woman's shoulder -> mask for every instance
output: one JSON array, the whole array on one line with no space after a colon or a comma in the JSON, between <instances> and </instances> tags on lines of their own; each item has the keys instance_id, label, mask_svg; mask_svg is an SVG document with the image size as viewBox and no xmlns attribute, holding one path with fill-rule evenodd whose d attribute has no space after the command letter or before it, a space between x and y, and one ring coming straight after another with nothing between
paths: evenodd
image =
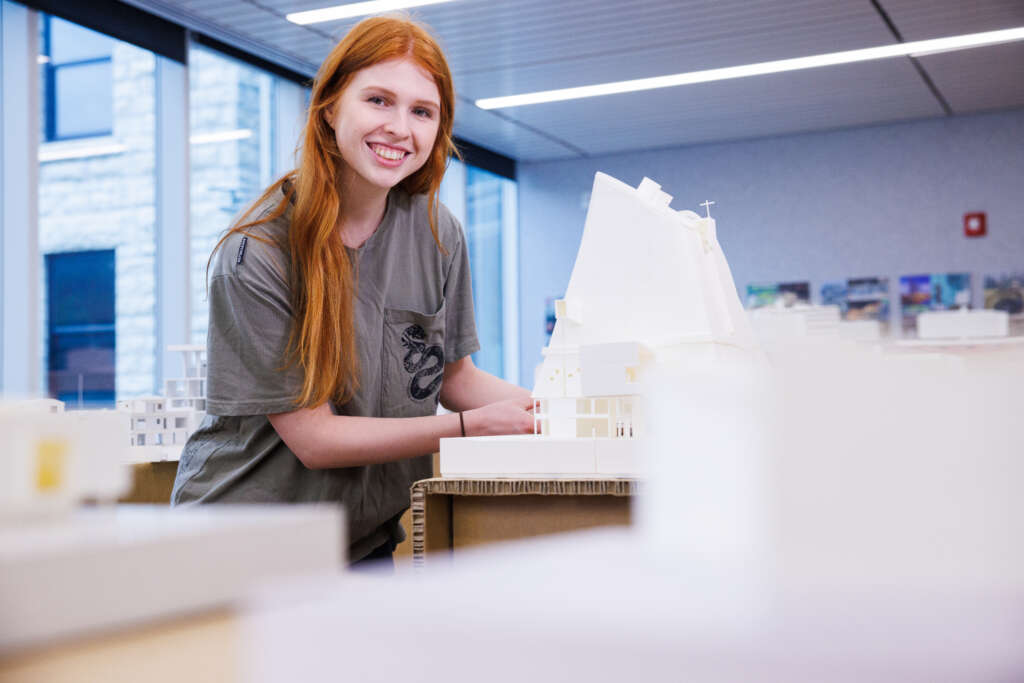
<instances>
[{"instance_id":1,"label":"woman's shoulder","mask_svg":"<svg viewBox=\"0 0 1024 683\"><path fill-rule=\"evenodd\" d=\"M270 217L279 207L283 197L279 192L237 215L232 221L232 226L259 221L255 224L239 230L231 230L221 242L214 259L214 266L211 270L211 277L227 275L264 277L268 270L276 274L284 274L288 260L288 232L290 224L291 212L287 210L279 216Z\"/></svg>"},{"instance_id":2,"label":"woman's shoulder","mask_svg":"<svg viewBox=\"0 0 1024 683\"><path fill-rule=\"evenodd\" d=\"M438 200L435 207L436 223L440 240L448 248L463 240L463 231L460 223L444 203ZM397 194L396 202L401 210L408 211L413 217L416 228L419 228L421 223L429 232L429 196L425 194L419 194L411 195L401 192Z\"/></svg>"}]
</instances>

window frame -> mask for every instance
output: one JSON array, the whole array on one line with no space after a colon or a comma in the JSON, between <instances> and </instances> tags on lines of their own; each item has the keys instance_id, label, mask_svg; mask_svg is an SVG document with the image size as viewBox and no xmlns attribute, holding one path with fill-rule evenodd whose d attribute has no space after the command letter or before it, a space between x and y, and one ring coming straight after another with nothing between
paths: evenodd
<instances>
[{"instance_id":1,"label":"window frame","mask_svg":"<svg viewBox=\"0 0 1024 683\"><path fill-rule=\"evenodd\" d=\"M71 135L60 135L57 129L57 104L58 100L57 85L58 69L107 63L113 67L112 54L105 57L101 57L57 63L54 60L52 46L52 22L54 15L43 13L41 17L43 21L42 40L40 54L47 58L43 65L44 73L44 86L43 101L45 142L56 142L78 140L87 138L109 136L113 134L113 106L108 128ZM113 99L113 88L111 87L110 98Z\"/></svg>"}]
</instances>

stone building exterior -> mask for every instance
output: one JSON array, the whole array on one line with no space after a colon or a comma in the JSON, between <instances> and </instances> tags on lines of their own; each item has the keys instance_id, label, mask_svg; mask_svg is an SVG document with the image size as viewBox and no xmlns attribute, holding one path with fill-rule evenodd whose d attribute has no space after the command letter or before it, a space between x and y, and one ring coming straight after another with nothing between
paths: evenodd
<instances>
[{"instance_id":1,"label":"stone building exterior","mask_svg":"<svg viewBox=\"0 0 1024 683\"><path fill-rule=\"evenodd\" d=\"M156 345L156 216L155 212L156 58L151 52L120 41L112 41L113 118L111 135L41 143L40 153L39 212L39 248L41 255L112 248L115 253L115 374L118 399L157 392L155 371ZM190 146L191 274L182 273L182 284L191 283L193 340L205 344L206 317L205 268L210 251L234 214L257 193L270 176L270 156L260 148L267 144L273 77L197 46L190 50L190 77L191 136L232 131L252 131L246 138L204 142L201 137ZM43 332L42 377L47 377L47 301L46 266L40 267L40 328Z\"/></svg>"},{"instance_id":2,"label":"stone building exterior","mask_svg":"<svg viewBox=\"0 0 1024 683\"><path fill-rule=\"evenodd\" d=\"M190 181L191 343L205 345L209 304L206 297L206 266L212 250L237 213L250 204L273 179L273 136L274 132L270 120L271 103L275 96L274 77L195 45L190 51L190 126L194 141L190 148ZM204 136L231 131L250 131L249 136L239 140L203 142Z\"/></svg>"}]
</instances>

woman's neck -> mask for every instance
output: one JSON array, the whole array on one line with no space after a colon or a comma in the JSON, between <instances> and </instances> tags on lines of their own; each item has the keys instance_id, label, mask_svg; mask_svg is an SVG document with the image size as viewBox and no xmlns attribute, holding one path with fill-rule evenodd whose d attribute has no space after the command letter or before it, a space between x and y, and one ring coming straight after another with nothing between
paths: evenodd
<instances>
[{"instance_id":1,"label":"woman's neck","mask_svg":"<svg viewBox=\"0 0 1024 683\"><path fill-rule=\"evenodd\" d=\"M340 189L341 203L337 222L337 226L345 246L358 249L373 234L382 221L386 210L388 190L364 183L344 183Z\"/></svg>"}]
</instances>

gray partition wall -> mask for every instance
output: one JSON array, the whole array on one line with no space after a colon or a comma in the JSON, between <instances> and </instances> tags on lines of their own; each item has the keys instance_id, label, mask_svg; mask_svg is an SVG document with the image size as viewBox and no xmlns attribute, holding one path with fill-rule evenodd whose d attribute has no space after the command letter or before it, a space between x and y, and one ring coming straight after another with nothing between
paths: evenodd
<instances>
[{"instance_id":1,"label":"gray partition wall","mask_svg":"<svg viewBox=\"0 0 1024 683\"><path fill-rule=\"evenodd\" d=\"M987 273L1024 272L1024 109L826 132L619 154L568 161L519 163L520 251L521 381L529 386L544 343L544 299L564 294L583 227L588 193L597 170L636 186L645 175L655 179L674 198L672 208L702 211L698 204L713 199L720 239L741 293L750 282L809 280L815 296L822 282L852 277L889 276L891 301L898 302L898 276L917 273L971 272L975 307L981 305L982 277ZM989 236L970 240L963 235L963 213L986 211ZM622 240L629 240L629 226L623 226Z\"/></svg>"}]
</instances>

